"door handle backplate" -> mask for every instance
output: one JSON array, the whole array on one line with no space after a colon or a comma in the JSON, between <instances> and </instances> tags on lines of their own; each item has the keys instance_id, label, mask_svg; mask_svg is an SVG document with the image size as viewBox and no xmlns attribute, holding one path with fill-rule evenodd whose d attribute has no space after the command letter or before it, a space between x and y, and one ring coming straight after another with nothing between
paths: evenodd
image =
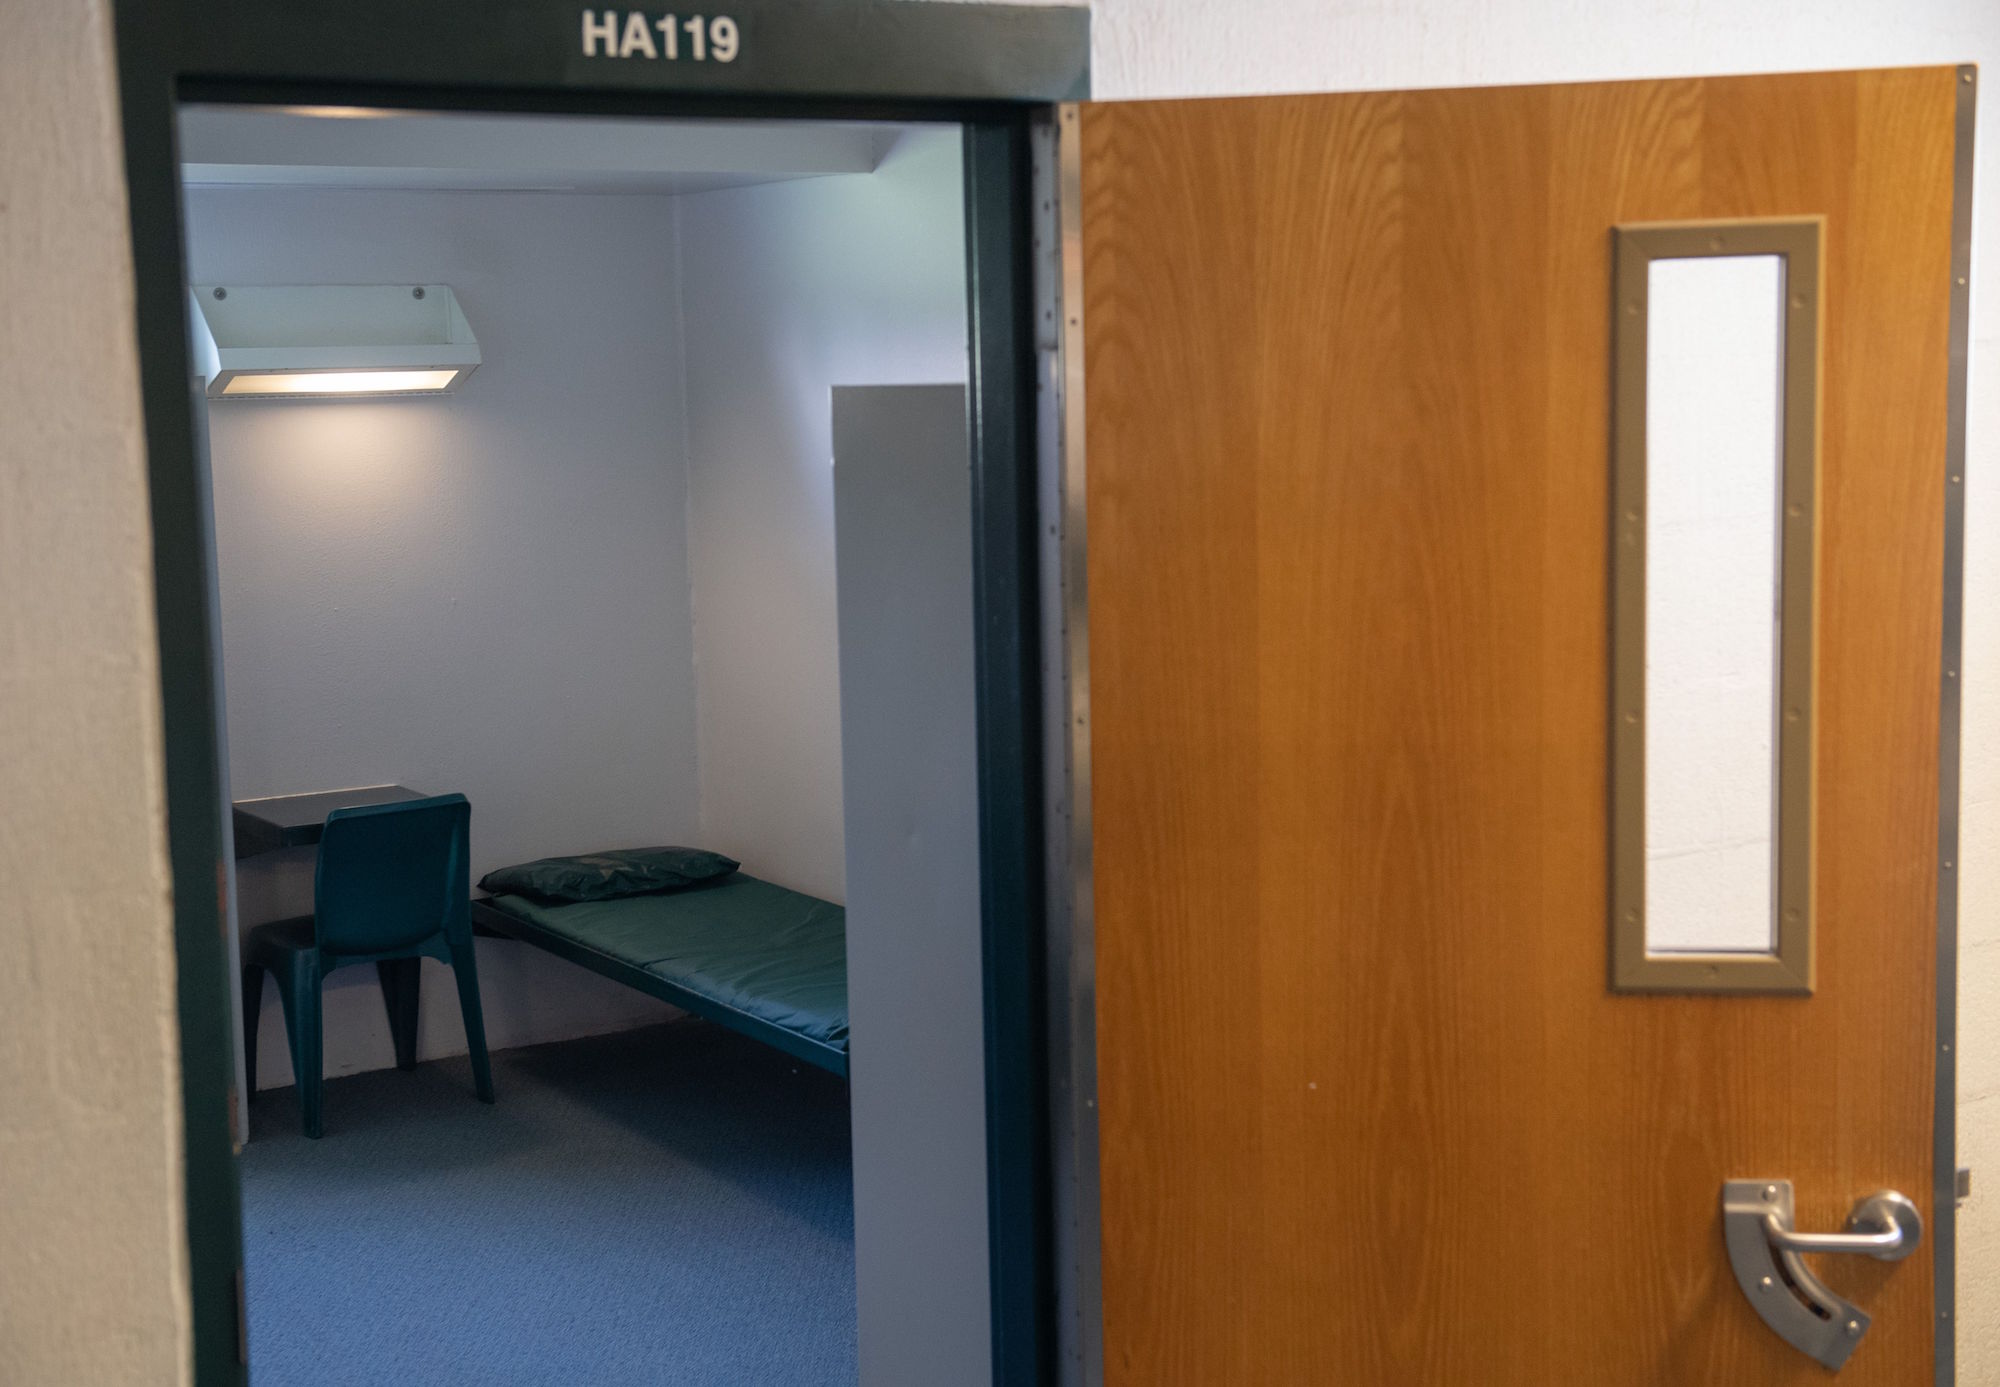
<instances>
[{"instance_id":1,"label":"door handle backplate","mask_svg":"<svg viewBox=\"0 0 2000 1387\"><path fill-rule=\"evenodd\" d=\"M1830 1370L1840 1369L1865 1335L1871 1321L1867 1313L1827 1288L1802 1260L1802 1255L1830 1253L1864 1255L1893 1262L1912 1253L1922 1239L1922 1218L1912 1202L1895 1191L1880 1191L1857 1202L1843 1233L1800 1233L1793 1226L1793 1191L1789 1180L1727 1181L1721 1195L1726 1246L1737 1282L1761 1319L1782 1338Z\"/></svg>"}]
</instances>

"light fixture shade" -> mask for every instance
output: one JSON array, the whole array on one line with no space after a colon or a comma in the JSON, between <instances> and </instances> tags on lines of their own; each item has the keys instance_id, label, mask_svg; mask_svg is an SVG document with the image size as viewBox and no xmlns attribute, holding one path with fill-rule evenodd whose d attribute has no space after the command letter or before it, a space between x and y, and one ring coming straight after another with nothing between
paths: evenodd
<instances>
[{"instance_id":1,"label":"light fixture shade","mask_svg":"<svg viewBox=\"0 0 2000 1387\"><path fill-rule=\"evenodd\" d=\"M478 343L450 288L444 285L196 286L191 289L192 352L210 399L317 399L399 395L438 395L455 390L482 361Z\"/></svg>"}]
</instances>

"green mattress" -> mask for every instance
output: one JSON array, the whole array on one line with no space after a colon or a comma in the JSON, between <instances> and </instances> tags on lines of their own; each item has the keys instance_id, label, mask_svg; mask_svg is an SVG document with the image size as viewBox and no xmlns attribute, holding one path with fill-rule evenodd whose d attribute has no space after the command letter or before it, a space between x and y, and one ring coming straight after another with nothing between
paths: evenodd
<instances>
[{"instance_id":1,"label":"green mattress","mask_svg":"<svg viewBox=\"0 0 2000 1387\"><path fill-rule=\"evenodd\" d=\"M737 872L718 884L665 894L636 896L606 901L544 906L518 896L497 896L480 903L595 953L811 1041L845 1052L848 1038L844 908Z\"/></svg>"}]
</instances>

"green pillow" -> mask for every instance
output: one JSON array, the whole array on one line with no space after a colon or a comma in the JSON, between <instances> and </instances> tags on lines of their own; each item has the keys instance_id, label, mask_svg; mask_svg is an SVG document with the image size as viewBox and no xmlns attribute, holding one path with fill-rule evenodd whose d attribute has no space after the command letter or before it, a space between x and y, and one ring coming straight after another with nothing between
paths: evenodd
<instances>
[{"instance_id":1,"label":"green pillow","mask_svg":"<svg viewBox=\"0 0 2000 1387\"><path fill-rule=\"evenodd\" d=\"M741 864L721 854L686 847L653 847L544 859L494 870L481 879L479 888L494 894L524 895L545 903L561 904L604 900L683 889L726 877Z\"/></svg>"}]
</instances>

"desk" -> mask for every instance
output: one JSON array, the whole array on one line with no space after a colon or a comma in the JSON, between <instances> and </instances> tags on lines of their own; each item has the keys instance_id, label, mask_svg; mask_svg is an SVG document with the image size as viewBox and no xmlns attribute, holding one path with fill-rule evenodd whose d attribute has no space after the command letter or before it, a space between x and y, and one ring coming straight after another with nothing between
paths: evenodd
<instances>
[{"instance_id":1,"label":"desk","mask_svg":"<svg viewBox=\"0 0 2000 1387\"><path fill-rule=\"evenodd\" d=\"M421 799L424 793L397 784L237 801L232 804L236 859L283 849L316 845L321 840L326 814L337 809Z\"/></svg>"}]
</instances>

